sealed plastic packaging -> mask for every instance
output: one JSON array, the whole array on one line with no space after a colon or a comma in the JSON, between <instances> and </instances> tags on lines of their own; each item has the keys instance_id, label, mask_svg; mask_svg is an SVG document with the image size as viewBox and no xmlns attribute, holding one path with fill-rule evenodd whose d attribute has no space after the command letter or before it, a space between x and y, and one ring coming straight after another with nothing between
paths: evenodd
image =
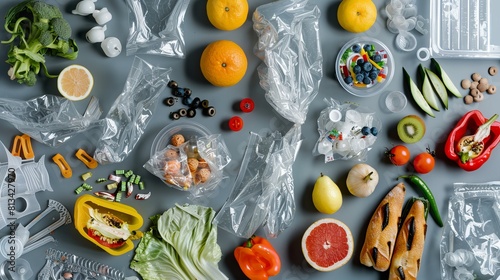
<instances>
[{"instance_id":1,"label":"sealed plastic packaging","mask_svg":"<svg viewBox=\"0 0 500 280\"><path fill-rule=\"evenodd\" d=\"M255 133L251 133L239 172L231 192L226 202L213 221L221 228L239 237L250 238L260 226L264 226L264 231L268 237L276 237L289 227L295 216L294 183L292 173L292 167L301 144L301 126L296 124L284 136L278 131L265 136L261 136Z\"/></svg>"},{"instance_id":2,"label":"sealed plastic packaging","mask_svg":"<svg viewBox=\"0 0 500 280\"><path fill-rule=\"evenodd\" d=\"M177 189L190 192L189 200L200 201L211 196L222 181L226 176L223 171L224 167L228 165L231 160L229 151L221 135L217 134L206 135L200 137L194 136L190 137L187 141L178 146L169 144L164 148L154 153L149 160L145 163L144 168L162 180L168 185Z\"/></svg>"},{"instance_id":3,"label":"sealed plastic packaging","mask_svg":"<svg viewBox=\"0 0 500 280\"><path fill-rule=\"evenodd\" d=\"M20 131L28 135L37 141L45 144L49 146L57 146L64 143L77 134L85 131L97 123L102 112L97 98L92 97L83 115L79 113L72 101L65 98L53 95L44 95L27 101L0 98L0 118L5 120L12 124Z\"/></svg>"},{"instance_id":4,"label":"sealed plastic packaging","mask_svg":"<svg viewBox=\"0 0 500 280\"><path fill-rule=\"evenodd\" d=\"M500 181L482 183L454 183L454 193L449 201L448 212L448 219L443 232L440 245L441 269L441 279L445 280L460 279L500 279L499 265L500 261Z\"/></svg>"},{"instance_id":5,"label":"sealed plastic packaging","mask_svg":"<svg viewBox=\"0 0 500 280\"><path fill-rule=\"evenodd\" d=\"M371 150L373 145L382 126L381 122L375 115L375 113L366 108L361 107L354 103L345 102L341 103L334 99L324 99L327 107L321 111L320 115L317 121L319 136L313 151L314 156L324 155L325 163L337 160L343 160L354 159L360 161L367 161L367 153Z\"/></svg>"},{"instance_id":6,"label":"sealed plastic packaging","mask_svg":"<svg viewBox=\"0 0 500 280\"><path fill-rule=\"evenodd\" d=\"M169 80L169 73L173 70L170 68L163 68L152 65L137 56L135 58L122 92L114 102L102 124L102 136L98 142L94 157L100 164L122 162L134 148L144 132L158 104L159 96L167 86Z\"/></svg>"},{"instance_id":7,"label":"sealed plastic packaging","mask_svg":"<svg viewBox=\"0 0 500 280\"><path fill-rule=\"evenodd\" d=\"M253 28L259 36L258 41L254 48L254 53L264 62L257 69L260 80L260 85L266 92L265 96L269 104L282 116L294 123L303 124L306 118L309 105L318 93L319 85L323 75L322 68L323 59L320 46L319 33L319 22L320 11L317 6L309 5L307 0L287 0L274 2L257 7L253 15Z\"/></svg>"},{"instance_id":8,"label":"sealed plastic packaging","mask_svg":"<svg viewBox=\"0 0 500 280\"><path fill-rule=\"evenodd\" d=\"M181 58L185 57L185 45L182 25L187 8L190 2L189 0L126 0L129 8L129 33L126 46L126 56L137 54L150 54Z\"/></svg>"}]
</instances>

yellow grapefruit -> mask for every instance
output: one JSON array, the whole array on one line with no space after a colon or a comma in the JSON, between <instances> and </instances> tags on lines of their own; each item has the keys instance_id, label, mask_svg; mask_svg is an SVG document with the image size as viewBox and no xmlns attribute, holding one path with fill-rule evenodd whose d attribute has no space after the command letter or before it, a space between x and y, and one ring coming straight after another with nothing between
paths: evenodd
<instances>
[{"instance_id":1,"label":"yellow grapefruit","mask_svg":"<svg viewBox=\"0 0 500 280\"><path fill-rule=\"evenodd\" d=\"M364 32L371 28L371 26L375 23L377 16L377 9L374 3L370 0L343 0L340 4L337 11L337 15L338 21L342 28L350 32L357 33Z\"/></svg>"}]
</instances>

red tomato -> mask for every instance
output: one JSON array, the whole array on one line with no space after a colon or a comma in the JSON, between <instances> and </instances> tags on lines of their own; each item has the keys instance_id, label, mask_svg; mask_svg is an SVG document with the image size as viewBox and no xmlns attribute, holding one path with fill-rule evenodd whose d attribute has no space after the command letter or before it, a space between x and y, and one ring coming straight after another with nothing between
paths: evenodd
<instances>
[{"instance_id":1,"label":"red tomato","mask_svg":"<svg viewBox=\"0 0 500 280\"><path fill-rule=\"evenodd\" d=\"M435 160L433 154L429 152L423 152L418 155L414 158L413 163L414 168L417 173L425 174L428 173L432 171L435 165Z\"/></svg>"},{"instance_id":2,"label":"red tomato","mask_svg":"<svg viewBox=\"0 0 500 280\"><path fill-rule=\"evenodd\" d=\"M240 108L242 112L248 113L253 111L255 107L254 101L250 98L244 98L240 103Z\"/></svg>"},{"instance_id":3,"label":"red tomato","mask_svg":"<svg viewBox=\"0 0 500 280\"><path fill-rule=\"evenodd\" d=\"M386 152L389 157L390 161L395 165L397 166L401 166L409 162L410 158L410 152L408 148L406 146L402 145L395 145L391 150Z\"/></svg>"},{"instance_id":4,"label":"red tomato","mask_svg":"<svg viewBox=\"0 0 500 280\"><path fill-rule=\"evenodd\" d=\"M238 116L233 116L235 117L230 118L229 123L228 121L229 128L233 131L240 131L243 127L244 123L242 118Z\"/></svg>"}]
</instances>

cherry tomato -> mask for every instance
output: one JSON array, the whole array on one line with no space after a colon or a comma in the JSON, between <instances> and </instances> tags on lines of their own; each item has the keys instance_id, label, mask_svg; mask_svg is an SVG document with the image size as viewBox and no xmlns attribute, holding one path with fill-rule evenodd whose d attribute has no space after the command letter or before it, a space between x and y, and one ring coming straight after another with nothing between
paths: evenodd
<instances>
[{"instance_id":1,"label":"cherry tomato","mask_svg":"<svg viewBox=\"0 0 500 280\"><path fill-rule=\"evenodd\" d=\"M421 174L425 174L431 172L433 169L435 165L435 161L433 153L428 150L427 152L423 152L419 154L414 158L413 162L413 166L416 172Z\"/></svg>"},{"instance_id":2,"label":"cherry tomato","mask_svg":"<svg viewBox=\"0 0 500 280\"><path fill-rule=\"evenodd\" d=\"M242 118L238 116L233 116L235 117L230 118L229 123L228 121L229 128L233 131L240 131L243 127L244 123Z\"/></svg>"},{"instance_id":3,"label":"cherry tomato","mask_svg":"<svg viewBox=\"0 0 500 280\"><path fill-rule=\"evenodd\" d=\"M248 113L253 111L255 107L254 101L250 98L244 98L240 103L240 108L242 112Z\"/></svg>"},{"instance_id":4,"label":"cherry tomato","mask_svg":"<svg viewBox=\"0 0 500 280\"><path fill-rule=\"evenodd\" d=\"M390 160L393 164L397 166L401 166L409 162L410 158L410 152L408 148L406 146L402 145L395 145L391 150L386 152Z\"/></svg>"}]
</instances>

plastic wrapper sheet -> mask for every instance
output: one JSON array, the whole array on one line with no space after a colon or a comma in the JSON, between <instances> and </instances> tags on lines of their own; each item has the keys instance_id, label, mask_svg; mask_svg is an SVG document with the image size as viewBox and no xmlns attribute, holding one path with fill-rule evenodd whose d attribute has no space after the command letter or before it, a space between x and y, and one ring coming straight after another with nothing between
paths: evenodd
<instances>
[{"instance_id":1,"label":"plastic wrapper sheet","mask_svg":"<svg viewBox=\"0 0 500 280\"><path fill-rule=\"evenodd\" d=\"M133 149L144 132L156 108L160 94L167 86L169 79L171 68L161 68L150 64L138 57L135 57L124 87L122 92L115 101L103 122L102 126L103 134L98 142L94 157L100 164L120 162L124 160Z\"/></svg>"},{"instance_id":2,"label":"plastic wrapper sheet","mask_svg":"<svg viewBox=\"0 0 500 280\"><path fill-rule=\"evenodd\" d=\"M318 93L319 85L323 75L322 68L323 59L320 46L318 21L320 14L318 6L309 5L307 0L282 0L259 6L253 14L253 27L258 35L258 42L255 46L254 53L264 62L257 69L259 75L261 87L266 91L266 98L269 104L282 116L294 123L303 124L306 119L309 105Z\"/></svg>"},{"instance_id":3,"label":"plastic wrapper sheet","mask_svg":"<svg viewBox=\"0 0 500 280\"><path fill-rule=\"evenodd\" d=\"M165 149L159 151L152 156L144 166L144 168L162 180L170 186L177 189L190 192L189 199L200 204L207 204L207 200L215 194L218 186L227 177L222 170L230 163L231 159L229 151L221 135L216 134L192 139L179 146L168 145ZM188 158L196 159L196 167L190 166ZM203 177L208 174L208 179Z\"/></svg>"},{"instance_id":4,"label":"plastic wrapper sheet","mask_svg":"<svg viewBox=\"0 0 500 280\"><path fill-rule=\"evenodd\" d=\"M126 55L143 54L151 54L183 58L185 55L185 45L182 25L187 8L191 0L126 0L129 8L129 33L126 46Z\"/></svg>"},{"instance_id":5,"label":"plastic wrapper sheet","mask_svg":"<svg viewBox=\"0 0 500 280\"><path fill-rule=\"evenodd\" d=\"M315 145L313 152L314 156L324 155L325 159L325 163L337 160L345 160L352 159L360 161L367 161L367 154L371 149L377 138L378 133L381 129L382 124L380 120L376 118L375 113L366 108L361 107L354 103L347 102L341 103L334 99L325 99L324 101L328 106L322 110L317 121L318 126L319 138Z\"/></svg>"},{"instance_id":6,"label":"plastic wrapper sheet","mask_svg":"<svg viewBox=\"0 0 500 280\"><path fill-rule=\"evenodd\" d=\"M27 134L36 141L43 143L49 146L57 146L67 141L77 134L87 130L93 125L96 124L102 112L97 98L92 97L83 116L78 111L72 101L65 98L53 95L44 95L27 101L0 98L0 118L6 120L23 133Z\"/></svg>"},{"instance_id":7,"label":"plastic wrapper sheet","mask_svg":"<svg viewBox=\"0 0 500 280\"><path fill-rule=\"evenodd\" d=\"M254 133L250 134L249 140L239 172L229 197L213 221L221 228L239 237L250 238L262 224L267 237L276 237L290 225L293 220L295 214L294 185L292 173L292 167L301 144L301 127L296 124L283 136L278 131L264 137Z\"/></svg>"},{"instance_id":8,"label":"plastic wrapper sheet","mask_svg":"<svg viewBox=\"0 0 500 280\"><path fill-rule=\"evenodd\" d=\"M440 245L441 263L441 276L442 280L461 279L475 279L479 280L486 279L500 279L500 181L482 183L454 183L454 195L450 199L448 209L448 219L443 232Z\"/></svg>"}]
</instances>

